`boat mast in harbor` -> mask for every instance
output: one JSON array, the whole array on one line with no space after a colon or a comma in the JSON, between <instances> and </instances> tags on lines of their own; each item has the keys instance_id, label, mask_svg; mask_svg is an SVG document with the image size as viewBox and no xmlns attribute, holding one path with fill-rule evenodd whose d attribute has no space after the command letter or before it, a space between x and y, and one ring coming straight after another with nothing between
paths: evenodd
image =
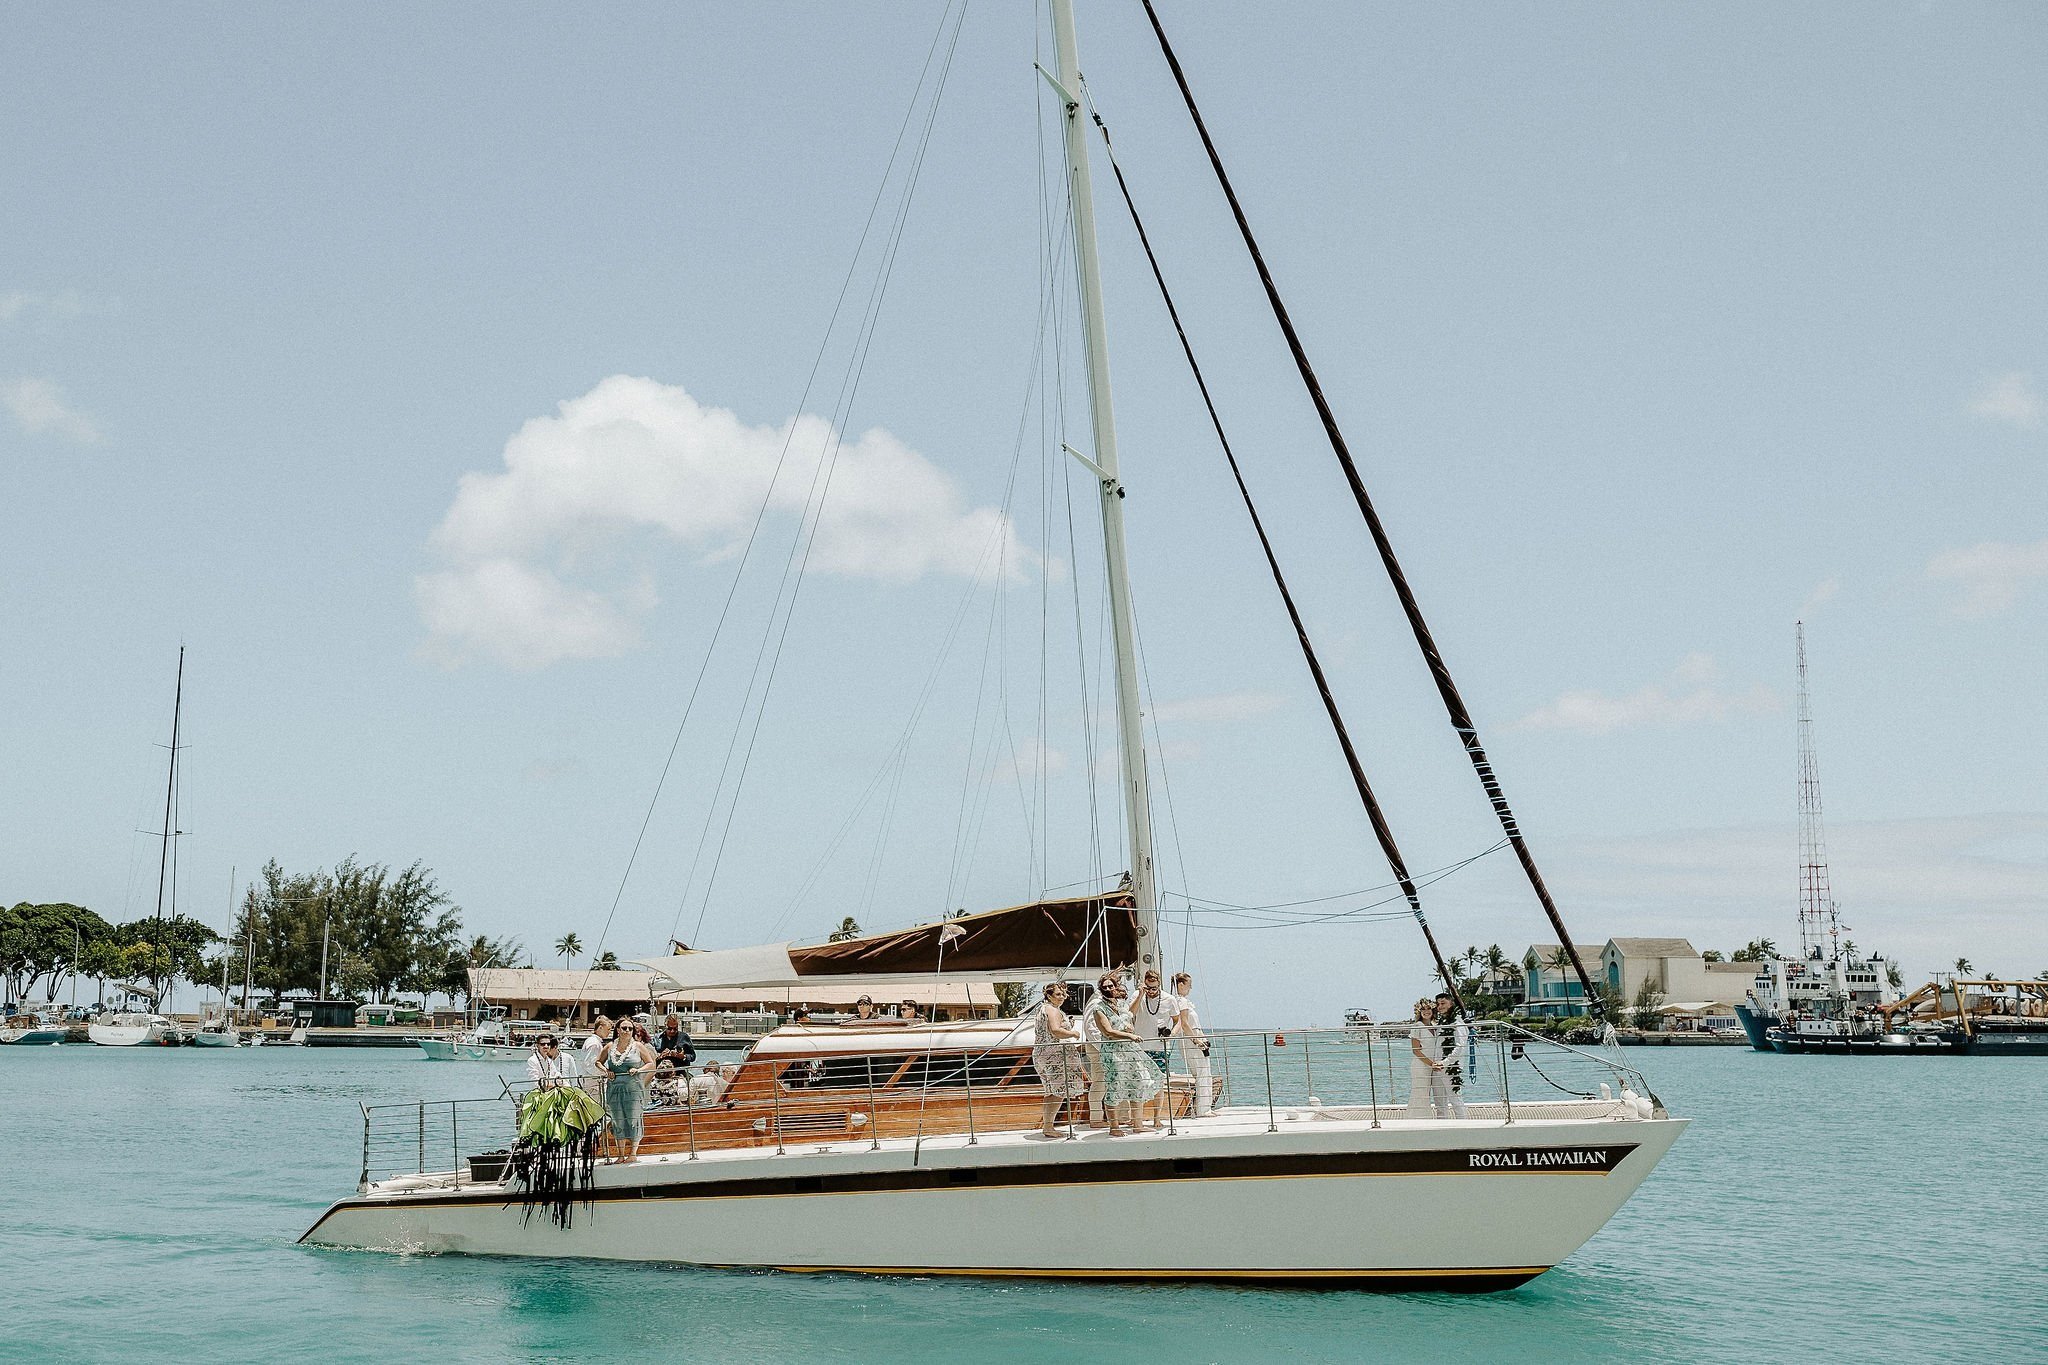
<instances>
[{"instance_id":1,"label":"boat mast in harbor","mask_svg":"<svg viewBox=\"0 0 2048 1365\"><path fill-rule=\"evenodd\" d=\"M1125 489L1120 481L1088 149L1088 133L1079 92L1082 86L1071 0L1051 0L1051 16L1055 46L1056 84L1063 107L1063 130L1094 447L1092 457L1068 450L1096 476L1102 521L1113 645L1123 794L1129 835L1131 888L1138 914L1140 969L1157 968L1157 900L1149 796L1123 512Z\"/></svg>"},{"instance_id":2,"label":"boat mast in harbor","mask_svg":"<svg viewBox=\"0 0 2048 1365\"><path fill-rule=\"evenodd\" d=\"M1803 622L1796 622L1797 682L1797 723L1799 746L1799 834L1801 850L1799 928L1801 957L1808 960L1822 955L1831 960L1839 954L1840 927L1836 907L1831 894L1822 809L1819 772L1808 689L1808 672Z\"/></svg>"}]
</instances>

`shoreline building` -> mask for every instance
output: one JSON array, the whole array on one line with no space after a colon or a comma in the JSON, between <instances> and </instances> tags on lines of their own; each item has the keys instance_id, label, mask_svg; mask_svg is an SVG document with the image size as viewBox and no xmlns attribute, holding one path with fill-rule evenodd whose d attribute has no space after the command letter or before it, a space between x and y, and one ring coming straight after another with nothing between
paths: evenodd
<instances>
[{"instance_id":1,"label":"shoreline building","mask_svg":"<svg viewBox=\"0 0 2048 1365\"><path fill-rule=\"evenodd\" d=\"M1689 1016L1708 1026L1736 1026L1735 1005L1742 1001L1756 974L1756 963L1709 961L1684 937L1619 937L1608 939L1596 952L1584 956L1588 967L1625 1008L1631 1008L1647 984L1658 996L1657 1011L1670 1016ZM1526 993L1517 1015L1556 1018L1588 1014L1584 991L1559 944L1530 944L1521 956Z\"/></svg>"}]
</instances>

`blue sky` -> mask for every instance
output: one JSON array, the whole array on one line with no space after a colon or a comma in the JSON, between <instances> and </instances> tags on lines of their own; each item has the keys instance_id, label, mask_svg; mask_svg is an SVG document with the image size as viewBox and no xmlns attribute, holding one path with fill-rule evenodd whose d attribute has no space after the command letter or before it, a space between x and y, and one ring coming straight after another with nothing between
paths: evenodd
<instances>
[{"instance_id":1,"label":"blue sky","mask_svg":"<svg viewBox=\"0 0 2048 1365\"><path fill-rule=\"evenodd\" d=\"M479 928L542 942L603 926L784 430L801 473L845 426L837 475L709 901L690 871L748 673L804 496L779 492L606 942L631 957L677 931L717 946L1003 902L1107 867L1115 819L1089 824L1073 596L1092 652L1100 569L1042 502L1064 496L1033 376L1043 293L1031 7L985 4L967 16L855 399L840 413L846 329L805 384L943 4L320 12L222 4L152 12L88 4L13 9L0 84L0 899L76 899L116 918L141 914L175 650L189 646L183 901L223 922L231 868L425 859ZM1493 9L1285 4L1238 12L1163 6L1204 109L1374 493L1576 933L1680 933L1707 947L1792 934L1796 874L1791 623L1807 618L1837 896L1858 942L1898 952L1916 977L1957 956L2028 976L2048 965L2048 741L2041 718L2048 615L2048 17L2019 5ZM1347 893L1386 881L1134 245L1103 186L1103 249L1138 604L1171 794L1166 884L1243 905ZM1394 826L1418 869L1459 863L1494 839L1135 6L1082 4L1083 64ZM1188 949L1222 1018L1334 1018L1349 1003L1391 1008L1423 985L1417 936L1397 923L1272 930L1208 916ZM1431 919L1455 946L1545 939L1539 911L1498 855L1431 888ZM967 609L899 769L887 766L964 594ZM1036 758L1041 623L1047 642L1044 758Z\"/></svg>"}]
</instances>

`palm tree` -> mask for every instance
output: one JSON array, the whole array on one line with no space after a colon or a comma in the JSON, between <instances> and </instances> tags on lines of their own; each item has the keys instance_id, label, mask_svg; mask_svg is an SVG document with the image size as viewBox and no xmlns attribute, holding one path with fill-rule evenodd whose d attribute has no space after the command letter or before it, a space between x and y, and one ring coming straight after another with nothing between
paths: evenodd
<instances>
[{"instance_id":1,"label":"palm tree","mask_svg":"<svg viewBox=\"0 0 2048 1365\"><path fill-rule=\"evenodd\" d=\"M1960 957L1955 960L1954 968L1957 975L1967 977L1974 975L1975 971L1974 967L1966 957Z\"/></svg>"},{"instance_id":2,"label":"palm tree","mask_svg":"<svg viewBox=\"0 0 2048 1365\"><path fill-rule=\"evenodd\" d=\"M861 931L857 921L851 916L844 916L838 929L828 935L828 942L837 942L850 940L858 936Z\"/></svg>"},{"instance_id":3,"label":"palm tree","mask_svg":"<svg viewBox=\"0 0 2048 1365\"><path fill-rule=\"evenodd\" d=\"M579 936L571 930L554 943L554 950L563 956L566 970L571 958L582 951L583 946Z\"/></svg>"},{"instance_id":4,"label":"palm tree","mask_svg":"<svg viewBox=\"0 0 2048 1365\"><path fill-rule=\"evenodd\" d=\"M620 970L619 960L615 951L607 950L594 961L594 969L601 971L615 971Z\"/></svg>"}]
</instances>

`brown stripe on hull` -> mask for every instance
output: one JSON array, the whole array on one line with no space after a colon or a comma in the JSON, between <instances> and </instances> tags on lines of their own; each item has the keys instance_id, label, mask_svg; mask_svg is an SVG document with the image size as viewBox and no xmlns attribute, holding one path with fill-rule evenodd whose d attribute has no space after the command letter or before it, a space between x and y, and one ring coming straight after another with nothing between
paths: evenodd
<instances>
[{"instance_id":1,"label":"brown stripe on hull","mask_svg":"<svg viewBox=\"0 0 2048 1365\"><path fill-rule=\"evenodd\" d=\"M1636 1149L1635 1143L1596 1146L1250 1155L1048 1162L964 1167L921 1167L836 1174L743 1176L596 1188L590 1192L588 1203L810 1196L896 1192L1145 1184L1154 1182L1443 1175L1605 1175ZM518 1204L503 1188L422 1198L360 1196L337 1203L305 1236L310 1237L334 1212L356 1208L421 1208Z\"/></svg>"}]
</instances>

